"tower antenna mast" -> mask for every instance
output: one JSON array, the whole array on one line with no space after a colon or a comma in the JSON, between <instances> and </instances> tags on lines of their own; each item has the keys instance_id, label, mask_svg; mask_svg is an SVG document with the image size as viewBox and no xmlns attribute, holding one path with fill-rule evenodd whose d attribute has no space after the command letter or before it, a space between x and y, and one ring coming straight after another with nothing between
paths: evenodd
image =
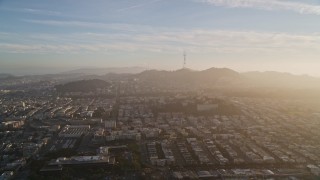
<instances>
[{"instance_id":1,"label":"tower antenna mast","mask_svg":"<svg viewBox=\"0 0 320 180\"><path fill-rule=\"evenodd\" d=\"M187 68L186 67L186 55L187 57L185 50L183 53L184 62L183 60L183 69Z\"/></svg>"}]
</instances>

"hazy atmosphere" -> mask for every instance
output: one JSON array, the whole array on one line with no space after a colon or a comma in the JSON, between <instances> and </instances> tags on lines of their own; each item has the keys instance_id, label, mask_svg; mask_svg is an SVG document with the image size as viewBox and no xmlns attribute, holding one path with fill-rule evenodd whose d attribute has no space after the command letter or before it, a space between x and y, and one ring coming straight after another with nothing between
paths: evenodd
<instances>
[{"instance_id":1,"label":"hazy atmosphere","mask_svg":"<svg viewBox=\"0 0 320 180\"><path fill-rule=\"evenodd\" d=\"M0 180L194 180L257 179L280 180L320 180L320 0L0 0Z\"/></svg>"},{"instance_id":2,"label":"hazy atmosphere","mask_svg":"<svg viewBox=\"0 0 320 180\"><path fill-rule=\"evenodd\" d=\"M266 1L256 0L119 0L115 1L97 0L88 1L84 0L39 0L17 1L0 0L0 73L22 74L38 74L62 72L82 68L105 67L143 67L149 69L163 69L170 70L181 69L183 62L183 51L187 52L187 60L186 67L198 70L202 70L211 67L228 67L240 72L253 71L276 71L319 76L320 42L320 5L318 0L270 0Z\"/></svg>"}]
</instances>

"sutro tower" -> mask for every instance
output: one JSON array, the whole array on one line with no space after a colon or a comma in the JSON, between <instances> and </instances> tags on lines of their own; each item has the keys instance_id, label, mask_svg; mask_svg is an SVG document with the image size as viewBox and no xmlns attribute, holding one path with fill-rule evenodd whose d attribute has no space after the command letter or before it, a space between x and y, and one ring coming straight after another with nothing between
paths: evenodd
<instances>
[{"instance_id":1,"label":"sutro tower","mask_svg":"<svg viewBox=\"0 0 320 180\"><path fill-rule=\"evenodd\" d=\"M186 67L186 52L184 50L183 55L184 60L183 63L183 69L187 68Z\"/></svg>"}]
</instances>

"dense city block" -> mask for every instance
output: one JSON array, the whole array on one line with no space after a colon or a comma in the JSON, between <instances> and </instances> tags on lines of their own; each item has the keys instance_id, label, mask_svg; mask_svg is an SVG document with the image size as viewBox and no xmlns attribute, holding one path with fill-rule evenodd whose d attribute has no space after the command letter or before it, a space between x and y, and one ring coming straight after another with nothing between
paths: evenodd
<instances>
[{"instance_id":1,"label":"dense city block","mask_svg":"<svg viewBox=\"0 0 320 180\"><path fill-rule=\"evenodd\" d=\"M314 179L320 175L320 113L317 104L307 103L298 99L225 95L215 90L201 90L197 91L159 87L133 79L113 78L102 84L100 80L87 80L69 84L59 77L42 80L35 77L30 77L20 82L7 80L2 82L0 95L1 149L0 163L1 179L75 179L79 178L94 179L165 179L249 179Z\"/></svg>"}]
</instances>

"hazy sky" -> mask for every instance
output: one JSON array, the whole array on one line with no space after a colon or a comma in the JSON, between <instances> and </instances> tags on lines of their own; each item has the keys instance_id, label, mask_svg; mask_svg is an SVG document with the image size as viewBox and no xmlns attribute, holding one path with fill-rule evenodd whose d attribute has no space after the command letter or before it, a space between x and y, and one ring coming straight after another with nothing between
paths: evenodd
<instances>
[{"instance_id":1,"label":"hazy sky","mask_svg":"<svg viewBox=\"0 0 320 180\"><path fill-rule=\"evenodd\" d=\"M0 73L49 73L84 67L98 67L139 66L162 69L178 69L182 67L183 57L183 51L187 51L187 67L194 69L204 69L212 67L228 67L238 71L265 70L283 71L298 74L308 74L320 77L320 0L13 0L0 0Z\"/></svg>"}]
</instances>

